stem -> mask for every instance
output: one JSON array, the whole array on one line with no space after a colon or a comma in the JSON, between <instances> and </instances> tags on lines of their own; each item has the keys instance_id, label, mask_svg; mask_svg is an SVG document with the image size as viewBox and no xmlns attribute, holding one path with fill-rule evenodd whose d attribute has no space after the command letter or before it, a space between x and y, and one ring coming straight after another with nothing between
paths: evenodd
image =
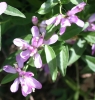
<instances>
[{"instance_id":1,"label":"stem","mask_svg":"<svg viewBox=\"0 0 95 100\"><path fill-rule=\"evenodd\" d=\"M60 13L61 15L62 13L61 8L62 10L62 4L60 0L58 0L60 5L59 9Z\"/></svg>"}]
</instances>

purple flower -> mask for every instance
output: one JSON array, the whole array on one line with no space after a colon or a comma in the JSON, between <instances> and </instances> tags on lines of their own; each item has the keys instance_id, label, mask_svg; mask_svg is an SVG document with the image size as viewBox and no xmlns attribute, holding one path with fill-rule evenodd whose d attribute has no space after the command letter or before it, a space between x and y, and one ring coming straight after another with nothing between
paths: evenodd
<instances>
[{"instance_id":1,"label":"purple flower","mask_svg":"<svg viewBox=\"0 0 95 100\"><path fill-rule=\"evenodd\" d=\"M7 8L7 6L6 2L1 2L0 5L0 15L4 13Z\"/></svg>"},{"instance_id":2,"label":"purple flower","mask_svg":"<svg viewBox=\"0 0 95 100\"><path fill-rule=\"evenodd\" d=\"M20 56L16 56L16 61L17 59L18 66L15 67L15 68L9 65L4 66L3 69L4 71L10 73L14 73L12 74L18 73L18 78L16 78L10 88L11 92L17 92L18 88L19 88L19 84L21 84L21 87L22 95L25 96L25 97L33 91L36 89L34 88L41 89L42 87L41 83L34 78L33 79L34 74L31 72L26 72L21 70L21 69L23 66L22 67L23 63L22 65L23 62L19 61L21 60Z\"/></svg>"},{"instance_id":3,"label":"purple flower","mask_svg":"<svg viewBox=\"0 0 95 100\"><path fill-rule=\"evenodd\" d=\"M35 63L36 68L41 68L42 66L42 61L40 55L37 51L37 48L29 44L25 41L19 38L17 38L13 40L13 43L17 46L24 50L24 52L23 50L20 54L21 58L26 60L27 61L31 55L32 57L33 55L34 61L34 65Z\"/></svg>"},{"instance_id":4,"label":"purple flower","mask_svg":"<svg viewBox=\"0 0 95 100\"><path fill-rule=\"evenodd\" d=\"M88 19L89 25L85 30L86 31L95 31L95 23L94 25L95 19L95 14L92 14L90 18Z\"/></svg>"},{"instance_id":5,"label":"purple flower","mask_svg":"<svg viewBox=\"0 0 95 100\"><path fill-rule=\"evenodd\" d=\"M67 26L71 26L72 23L74 23L78 25L79 27L83 27L84 26L84 22L78 18L75 14L83 10L85 5L87 4L84 2L81 3L74 7L69 11L68 11L66 16L64 16L61 14L60 14L57 16L55 16L47 20L46 19L46 23L47 25L54 24L56 27L59 23L61 25L60 29L60 33L58 34L62 35L65 31Z\"/></svg>"},{"instance_id":6,"label":"purple flower","mask_svg":"<svg viewBox=\"0 0 95 100\"><path fill-rule=\"evenodd\" d=\"M35 25L37 25L38 21L38 18L35 16L33 16L32 19L32 23Z\"/></svg>"},{"instance_id":7,"label":"purple flower","mask_svg":"<svg viewBox=\"0 0 95 100\"><path fill-rule=\"evenodd\" d=\"M92 55L94 55L95 51L95 44L93 44L91 50L92 48Z\"/></svg>"}]
</instances>

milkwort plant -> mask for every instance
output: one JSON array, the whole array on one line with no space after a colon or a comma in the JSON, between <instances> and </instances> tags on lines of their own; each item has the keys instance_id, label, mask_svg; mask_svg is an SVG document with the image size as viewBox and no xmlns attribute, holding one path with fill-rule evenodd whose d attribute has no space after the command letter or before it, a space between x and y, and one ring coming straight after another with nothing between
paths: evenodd
<instances>
[{"instance_id":1,"label":"milkwort plant","mask_svg":"<svg viewBox=\"0 0 95 100\"><path fill-rule=\"evenodd\" d=\"M77 81L75 87L73 83L69 84L71 79L67 78L66 71L67 67L74 65L76 66L76 70L78 71L78 67L79 67L77 64L79 60L81 60L85 62L87 66L86 69L88 68L94 72L95 70L95 57L89 56L90 54L94 56L95 50L95 31L95 12L91 13L90 9L91 7L88 1L86 0L55 0L47 0L47 1L43 3L37 12L39 12L38 13L36 17L34 11L31 16L31 20L28 21L29 18L29 14L25 14L25 15L17 9L9 5L5 2L1 2L0 5L0 14L2 19L3 15L3 13L7 15L15 16L17 16L9 19L14 22L14 26L15 28L15 24L19 25L27 25L29 34L28 35L26 31L24 38L23 36L14 36L13 43L18 48L15 54L8 58L7 58L1 71L4 71L11 74L6 75L1 82L1 85L9 82L14 80L14 81L10 87L10 91L14 93L15 91L16 93L19 87L19 83L21 86L21 91L23 96L26 97L33 92L35 92L35 89L41 89L43 84L33 77L38 73L31 71L34 66L36 70L43 68L46 71L44 72L50 74L53 82L55 82L59 73L61 73L64 78L65 76L64 80L68 86L70 86L74 90L77 95L73 95L74 100L79 100L79 95L80 95L87 100L88 98L85 94L81 89L79 81L79 72L77 72ZM0 28L2 34L8 30L4 31L4 23L5 22L1 21ZM89 55L87 55L85 51L86 51L88 45L92 46L91 47ZM34 25L30 28L27 24L29 24L32 19L32 25ZM12 63L9 63L12 59L14 55L14 59ZM24 30L22 27L21 32L25 32ZM59 8L58 12L55 8ZM29 67L31 67L31 70L28 70ZM67 8L67 11L63 10ZM42 14L44 16L41 18ZM20 34L23 35L24 33ZM23 18L18 18L21 17ZM21 21L23 22L18 22ZM62 99L63 100L64 96Z\"/></svg>"}]
</instances>

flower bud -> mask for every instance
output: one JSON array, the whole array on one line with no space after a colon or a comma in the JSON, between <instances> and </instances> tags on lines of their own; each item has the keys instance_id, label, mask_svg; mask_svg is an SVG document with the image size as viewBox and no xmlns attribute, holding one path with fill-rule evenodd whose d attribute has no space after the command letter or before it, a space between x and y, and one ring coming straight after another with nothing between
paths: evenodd
<instances>
[{"instance_id":1,"label":"flower bud","mask_svg":"<svg viewBox=\"0 0 95 100\"><path fill-rule=\"evenodd\" d=\"M35 26L38 22L38 18L35 16L33 16L32 18L32 22Z\"/></svg>"}]
</instances>

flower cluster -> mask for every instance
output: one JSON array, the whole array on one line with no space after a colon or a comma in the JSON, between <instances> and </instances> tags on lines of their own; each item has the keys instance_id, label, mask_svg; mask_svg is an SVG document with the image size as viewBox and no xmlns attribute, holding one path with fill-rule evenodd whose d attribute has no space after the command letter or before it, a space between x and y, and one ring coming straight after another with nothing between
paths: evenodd
<instances>
[{"instance_id":1,"label":"flower cluster","mask_svg":"<svg viewBox=\"0 0 95 100\"><path fill-rule=\"evenodd\" d=\"M36 68L43 68L44 64L42 62L41 56L39 52L39 50L44 48L45 45L49 45L53 44L58 41L58 35L57 36L56 32L47 40L45 40L45 37L47 33L46 28L49 25L54 24L56 26L60 24L60 32L59 34L62 35L65 31L67 26L71 26L72 23L74 23L78 25L80 27L84 27L84 22L80 19L79 19L77 15L75 15L76 13L81 12L84 8L86 4L87 3L83 2L74 7L65 14L67 15L64 15L60 14L51 18L47 20L42 21L41 23L38 23L39 21L37 17L35 16L32 17L32 22L34 25L33 27L32 25L31 31L32 35L31 36L31 43L29 43L26 41L20 38L15 38L13 41L14 44L22 50L16 57L17 64L13 67L9 65L4 66L3 69L5 71L9 73L18 74L18 76L14 81L10 88L11 92L16 92L18 90L19 84L21 84L21 88L23 96L25 96L25 97L37 88L37 89L41 89L42 87L41 83L34 78L33 79L34 74L32 72L28 72L24 70L23 69L25 61L26 63L31 56L33 59L34 64ZM95 29L95 24L94 26L95 17L94 19L95 14L94 14L89 18L88 23L89 21L89 25L85 31L94 31ZM74 40L67 40L66 42L73 44L76 41ZM48 65L46 63L46 66L44 70L48 73L49 73ZM93 45L92 48L92 55L95 51L95 45ZM2 12L3 14L3 11Z\"/></svg>"}]
</instances>

